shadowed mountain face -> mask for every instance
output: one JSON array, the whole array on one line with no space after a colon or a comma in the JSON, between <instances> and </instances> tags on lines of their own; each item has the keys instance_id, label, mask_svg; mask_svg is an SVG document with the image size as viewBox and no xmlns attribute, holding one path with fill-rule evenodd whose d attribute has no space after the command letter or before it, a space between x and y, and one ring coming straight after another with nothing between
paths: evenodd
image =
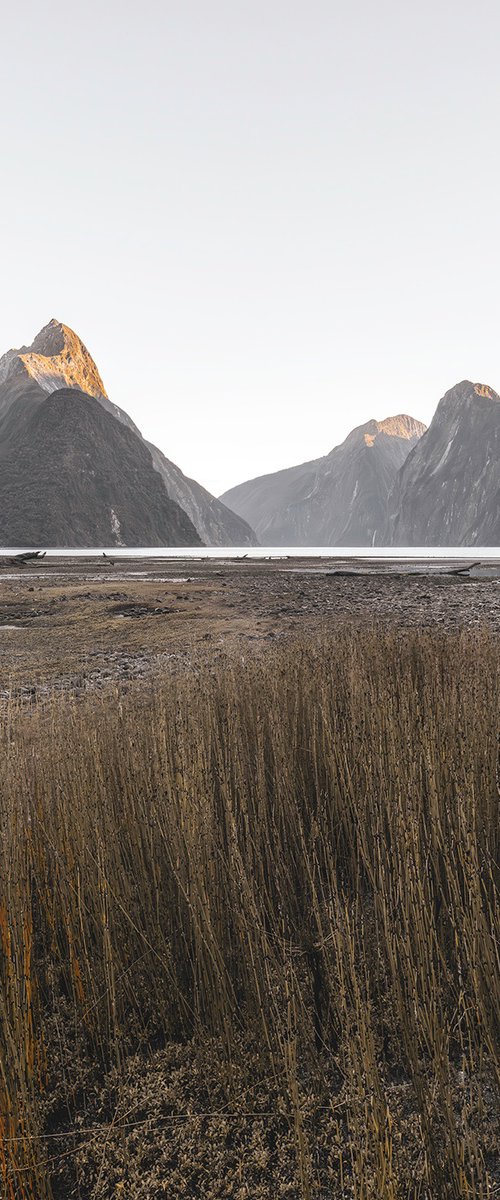
<instances>
[{"instance_id":1,"label":"shadowed mountain face","mask_svg":"<svg viewBox=\"0 0 500 1200\"><path fill-rule=\"evenodd\" d=\"M439 404L429 428L408 457L397 477L388 502L388 519L380 544L420 546L500 546L500 397L486 385L463 381L447 392Z\"/></svg>"},{"instance_id":2,"label":"shadowed mountain face","mask_svg":"<svg viewBox=\"0 0 500 1200\"><path fill-rule=\"evenodd\" d=\"M138 436L142 436L129 416L109 399L96 366L80 338L67 326L53 320L37 335L31 346L9 351L0 360L0 459L7 454L10 443L26 428L33 410L43 401L46 395L62 389L76 389L95 398L104 409ZM147 443L154 467L160 476L168 496L184 509L203 543L215 545L256 545L256 536L245 522L196 482L188 478L153 445Z\"/></svg>"},{"instance_id":3,"label":"shadowed mountain face","mask_svg":"<svg viewBox=\"0 0 500 1200\"><path fill-rule=\"evenodd\" d=\"M150 452L141 437L107 412L98 399L79 390L62 388L43 398L14 429L0 461L0 544L42 546L137 545L201 545L201 539L183 509L168 497L160 475L154 468Z\"/></svg>"},{"instance_id":4,"label":"shadowed mountain face","mask_svg":"<svg viewBox=\"0 0 500 1200\"><path fill-rule=\"evenodd\" d=\"M241 484L225 493L222 499L253 526L261 543L269 545L371 546L387 520L387 500L399 470L411 449L425 431L425 426L407 415L400 415L381 422L373 420L353 430L342 444L322 458Z\"/></svg>"}]
</instances>

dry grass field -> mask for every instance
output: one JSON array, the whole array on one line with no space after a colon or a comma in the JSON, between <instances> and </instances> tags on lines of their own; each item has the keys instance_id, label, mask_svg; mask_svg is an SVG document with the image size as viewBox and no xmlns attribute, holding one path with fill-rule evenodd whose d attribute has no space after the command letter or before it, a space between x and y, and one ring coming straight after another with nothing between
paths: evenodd
<instances>
[{"instance_id":1,"label":"dry grass field","mask_svg":"<svg viewBox=\"0 0 500 1200\"><path fill-rule=\"evenodd\" d=\"M203 644L208 612L197 625L203 655L196 670L146 674L26 704L20 691L4 700L0 753L0 973L0 1177L7 1200L206 1198L322 1200L486 1200L500 1194L499 1063L499 858L498 778L500 646L481 620L476 628L408 628L404 624L308 621L269 641L265 604L247 605L247 628L232 626L233 653L209 658ZM245 634L262 632L252 652L239 653ZM216 581L199 589L198 603L207 605Z\"/></svg>"}]
</instances>

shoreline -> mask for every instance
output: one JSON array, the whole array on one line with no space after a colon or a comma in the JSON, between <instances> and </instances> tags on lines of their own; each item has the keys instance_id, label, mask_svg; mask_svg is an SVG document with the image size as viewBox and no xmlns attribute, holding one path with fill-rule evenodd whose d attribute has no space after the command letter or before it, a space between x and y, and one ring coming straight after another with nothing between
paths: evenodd
<instances>
[{"instance_id":1,"label":"shoreline","mask_svg":"<svg viewBox=\"0 0 500 1200\"><path fill-rule=\"evenodd\" d=\"M213 663L222 657L265 652L277 638L293 638L317 631L332 637L343 624L378 625L385 628L439 630L450 632L487 627L494 635L500 633L500 565L483 562L469 574L463 561L435 559L426 571L413 562L354 561L348 558L279 560L210 558L142 558L121 556L118 560L56 557L15 570L0 563L0 698L48 696L55 690L79 693L145 678L160 671L171 672Z\"/></svg>"}]
</instances>

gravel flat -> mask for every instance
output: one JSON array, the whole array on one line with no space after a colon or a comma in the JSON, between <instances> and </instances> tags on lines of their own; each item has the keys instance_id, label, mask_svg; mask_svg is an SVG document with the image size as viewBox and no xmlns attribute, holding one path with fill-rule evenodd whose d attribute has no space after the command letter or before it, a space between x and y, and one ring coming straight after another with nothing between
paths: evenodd
<instances>
[{"instance_id":1,"label":"gravel flat","mask_svg":"<svg viewBox=\"0 0 500 1200\"><path fill-rule=\"evenodd\" d=\"M49 557L22 567L8 560L0 560L0 700L16 695L31 697L63 689L81 692L147 676L152 671L197 669L200 664L233 653L264 652L277 638L296 637L318 629L331 634L344 622L454 632L488 627L494 634L500 633L500 571L496 562L470 560L471 573L463 573L463 561L436 560L427 562L338 559L221 559Z\"/></svg>"}]
</instances>

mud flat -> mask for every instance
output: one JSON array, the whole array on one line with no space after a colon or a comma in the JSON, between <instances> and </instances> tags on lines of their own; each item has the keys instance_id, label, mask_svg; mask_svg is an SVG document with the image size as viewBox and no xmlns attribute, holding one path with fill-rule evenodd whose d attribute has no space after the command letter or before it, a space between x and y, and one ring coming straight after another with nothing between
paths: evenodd
<instances>
[{"instance_id":1,"label":"mud flat","mask_svg":"<svg viewBox=\"0 0 500 1200\"><path fill-rule=\"evenodd\" d=\"M470 559L470 573L464 570L465 563L433 559L425 562L354 559L185 559L53 557L23 565L0 560L0 697L4 699L14 694L32 696L67 688L81 692L146 676L151 670L197 670L201 664L237 653L264 652L273 641L315 631L334 631L343 623L454 631L484 627L500 633L500 571L498 563Z\"/></svg>"}]
</instances>

